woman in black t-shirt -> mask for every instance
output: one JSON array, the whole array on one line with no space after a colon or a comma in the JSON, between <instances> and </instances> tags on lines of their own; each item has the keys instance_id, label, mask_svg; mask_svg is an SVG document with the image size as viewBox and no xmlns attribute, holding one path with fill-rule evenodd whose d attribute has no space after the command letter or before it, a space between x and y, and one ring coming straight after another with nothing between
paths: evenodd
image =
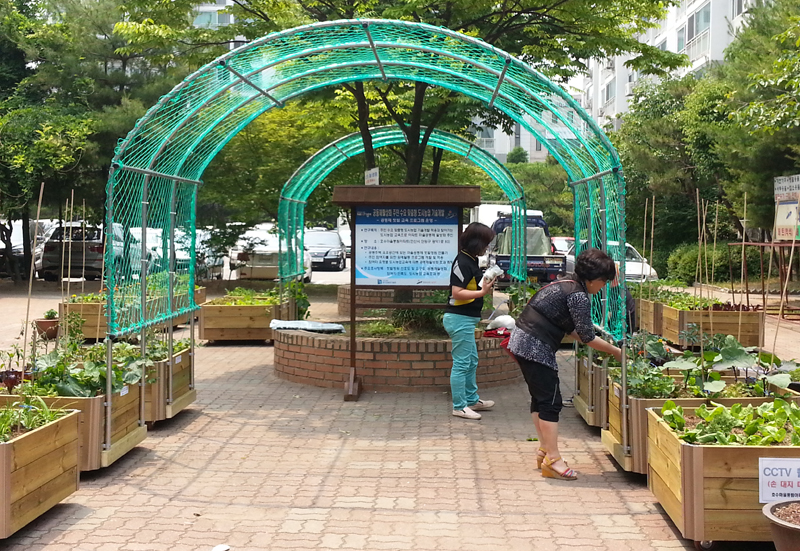
<instances>
[{"instance_id":1,"label":"woman in black t-shirt","mask_svg":"<svg viewBox=\"0 0 800 551\"><path fill-rule=\"evenodd\" d=\"M463 232L459 242L460 250L452 265L450 281L451 295L443 317L443 325L451 338L453 362L450 379L454 416L470 419L480 419L481 415L476 411L487 410L494 406L494 401L480 399L477 392L476 373L478 362L477 348L474 335L474 329L479 321L483 305L483 297L492 291L493 282L483 281L483 273L478 264L477 257L483 255L494 236L494 232L486 225L479 223L472 223Z\"/></svg>"}]
</instances>

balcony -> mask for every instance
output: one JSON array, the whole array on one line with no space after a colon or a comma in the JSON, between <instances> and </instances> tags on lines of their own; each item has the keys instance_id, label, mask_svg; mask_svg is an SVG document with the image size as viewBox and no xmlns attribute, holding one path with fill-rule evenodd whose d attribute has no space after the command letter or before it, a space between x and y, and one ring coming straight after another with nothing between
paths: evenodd
<instances>
[{"instance_id":1,"label":"balcony","mask_svg":"<svg viewBox=\"0 0 800 551\"><path fill-rule=\"evenodd\" d=\"M695 37L686 44L684 49L678 53L684 53L689 57L690 61L694 61L703 56L707 56L709 54L710 40L710 30L707 29Z\"/></svg>"},{"instance_id":2,"label":"balcony","mask_svg":"<svg viewBox=\"0 0 800 551\"><path fill-rule=\"evenodd\" d=\"M477 138L475 142L476 146L477 146L488 151L493 152L495 147L495 138Z\"/></svg>"}]
</instances>

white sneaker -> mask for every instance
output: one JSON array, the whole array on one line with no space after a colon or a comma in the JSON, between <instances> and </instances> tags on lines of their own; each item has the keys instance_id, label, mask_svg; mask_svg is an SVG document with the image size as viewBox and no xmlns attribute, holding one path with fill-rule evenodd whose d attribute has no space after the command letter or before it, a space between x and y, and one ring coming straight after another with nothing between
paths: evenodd
<instances>
[{"instance_id":1,"label":"white sneaker","mask_svg":"<svg viewBox=\"0 0 800 551\"><path fill-rule=\"evenodd\" d=\"M473 411L480 411L489 410L495 406L495 402L491 400L481 400L469 406Z\"/></svg>"},{"instance_id":2,"label":"white sneaker","mask_svg":"<svg viewBox=\"0 0 800 551\"><path fill-rule=\"evenodd\" d=\"M452 415L454 416L461 417L466 419L470 419L477 420L481 419L481 414L477 413L468 407L466 407L462 410L453 410Z\"/></svg>"}]
</instances>

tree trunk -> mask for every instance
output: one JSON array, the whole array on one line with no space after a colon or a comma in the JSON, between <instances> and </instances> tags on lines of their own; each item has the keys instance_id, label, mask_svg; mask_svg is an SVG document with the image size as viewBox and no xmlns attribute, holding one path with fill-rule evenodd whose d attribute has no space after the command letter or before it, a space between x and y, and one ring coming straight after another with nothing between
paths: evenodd
<instances>
[{"instance_id":1,"label":"tree trunk","mask_svg":"<svg viewBox=\"0 0 800 551\"><path fill-rule=\"evenodd\" d=\"M370 131L369 117L370 109L364 91L364 86L362 82L356 82L350 90L357 102L358 124L364 147L364 155L365 171L376 167L374 148Z\"/></svg>"},{"instance_id":2,"label":"tree trunk","mask_svg":"<svg viewBox=\"0 0 800 551\"><path fill-rule=\"evenodd\" d=\"M3 253L3 261L5 265L5 270L15 283L17 282L16 272L12 259L11 233L12 229L12 223L9 219L7 227L4 223L0 222L0 240L4 246Z\"/></svg>"},{"instance_id":3,"label":"tree trunk","mask_svg":"<svg viewBox=\"0 0 800 551\"><path fill-rule=\"evenodd\" d=\"M420 182L422 167L424 156L425 144L420 142L421 120L422 118L425 95L428 85L420 82L415 82L415 98L413 107L410 114L409 122L404 131L407 139L407 145L406 162L407 170L404 185L418 185Z\"/></svg>"},{"instance_id":4,"label":"tree trunk","mask_svg":"<svg viewBox=\"0 0 800 551\"><path fill-rule=\"evenodd\" d=\"M431 177L430 185L437 185L440 171L440 166L444 151L443 149L434 147L432 157L433 155L433 165Z\"/></svg>"}]
</instances>

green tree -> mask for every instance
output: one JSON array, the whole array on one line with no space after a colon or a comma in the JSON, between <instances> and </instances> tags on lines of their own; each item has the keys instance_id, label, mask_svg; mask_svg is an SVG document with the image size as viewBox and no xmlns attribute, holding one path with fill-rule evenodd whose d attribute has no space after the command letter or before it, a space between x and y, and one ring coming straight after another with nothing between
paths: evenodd
<instances>
[{"instance_id":1,"label":"green tree","mask_svg":"<svg viewBox=\"0 0 800 551\"><path fill-rule=\"evenodd\" d=\"M528 163L528 154L524 148L517 146L509 152L507 156L506 163L509 164Z\"/></svg>"}]
</instances>

